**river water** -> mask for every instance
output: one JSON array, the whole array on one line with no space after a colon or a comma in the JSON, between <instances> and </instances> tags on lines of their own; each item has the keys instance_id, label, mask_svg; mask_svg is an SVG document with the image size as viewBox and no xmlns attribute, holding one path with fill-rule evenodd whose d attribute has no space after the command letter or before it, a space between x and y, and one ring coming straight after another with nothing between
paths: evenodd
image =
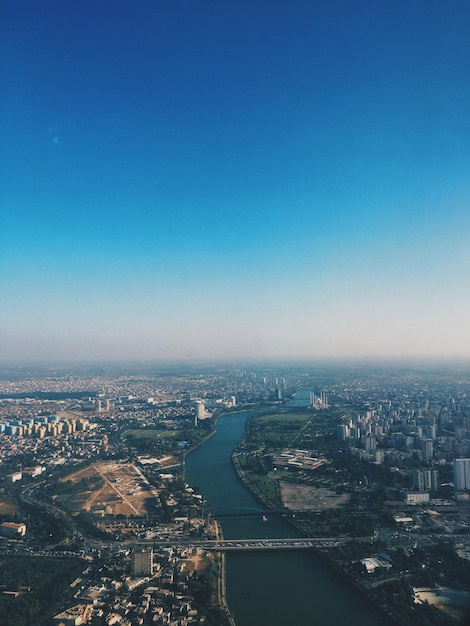
<instances>
[{"instance_id":1,"label":"river water","mask_svg":"<svg viewBox=\"0 0 470 626\"><path fill-rule=\"evenodd\" d=\"M372 626L385 621L383 615L379 612L314 554L309 551L280 551L276 552L249 552L227 553L226 562L227 602L238 626L312 626L316 624L324 626ZM241 510L258 510L262 508L237 477L231 462L231 453L243 435L247 412L224 415L219 421L216 433L198 448L189 454L186 460L186 482L198 489L214 511ZM299 535L294 528L281 518L271 515L267 512L267 521L262 521L262 516L247 517L219 518L225 538L253 538L294 537Z\"/></svg>"}]
</instances>

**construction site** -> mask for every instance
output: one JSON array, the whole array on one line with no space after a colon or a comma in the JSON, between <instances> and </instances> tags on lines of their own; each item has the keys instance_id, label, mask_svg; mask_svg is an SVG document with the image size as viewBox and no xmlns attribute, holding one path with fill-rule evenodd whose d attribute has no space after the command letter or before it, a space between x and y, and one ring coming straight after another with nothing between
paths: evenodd
<instances>
[{"instance_id":1,"label":"construction site","mask_svg":"<svg viewBox=\"0 0 470 626\"><path fill-rule=\"evenodd\" d=\"M111 461L95 463L63 478L61 482L69 482L78 487L74 492L73 496L66 502L63 496L58 497L62 502L76 513L84 510L100 517L123 515L127 517L140 517L146 515L154 502L158 499L158 492L148 481L136 464Z\"/></svg>"}]
</instances>

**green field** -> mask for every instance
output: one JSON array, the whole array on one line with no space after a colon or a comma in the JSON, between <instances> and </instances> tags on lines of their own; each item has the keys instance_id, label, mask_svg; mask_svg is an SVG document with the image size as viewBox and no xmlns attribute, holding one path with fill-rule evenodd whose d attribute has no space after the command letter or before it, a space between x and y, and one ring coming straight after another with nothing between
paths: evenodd
<instances>
[{"instance_id":1,"label":"green field","mask_svg":"<svg viewBox=\"0 0 470 626\"><path fill-rule=\"evenodd\" d=\"M258 418L260 422L305 422L313 416L309 413L277 413L275 414L271 414L263 415Z\"/></svg>"},{"instance_id":2,"label":"green field","mask_svg":"<svg viewBox=\"0 0 470 626\"><path fill-rule=\"evenodd\" d=\"M137 439L143 439L166 438L172 438L180 436L182 430L170 430L148 429L132 429L124 432L123 436L126 438L129 437L133 437Z\"/></svg>"}]
</instances>

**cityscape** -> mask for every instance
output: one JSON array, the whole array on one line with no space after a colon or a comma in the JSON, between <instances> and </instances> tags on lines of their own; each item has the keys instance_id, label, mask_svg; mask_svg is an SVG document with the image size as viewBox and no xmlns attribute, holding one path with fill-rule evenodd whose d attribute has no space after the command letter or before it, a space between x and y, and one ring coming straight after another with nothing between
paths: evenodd
<instances>
[{"instance_id":1,"label":"cityscape","mask_svg":"<svg viewBox=\"0 0 470 626\"><path fill-rule=\"evenodd\" d=\"M272 553L283 559L306 553L318 569L329 571L366 603L356 621L365 624L375 610L386 624L453 624L463 620L470 602L470 368L462 364L270 364L264 365L113 365L3 368L0 383L0 498L2 578L0 609L6 624L123 624L246 624L238 606L244 602L226 580L234 556L262 560ZM240 437L225 460L240 488L249 491L257 504L249 508L235 496L211 495L212 474L206 484L195 484L201 456L208 463L208 446L216 442L219 428L240 421ZM257 611L271 621L270 610L259 600ZM55 584L55 594L43 596L43 588ZM334 614L322 617L325 623L340 623ZM302 623L302 607L295 623Z\"/></svg>"},{"instance_id":2,"label":"cityscape","mask_svg":"<svg viewBox=\"0 0 470 626\"><path fill-rule=\"evenodd\" d=\"M0 14L0 172L0 626L377 626L453 626L470 624L470 85L469 0L317 0L310 2L167 0L4 0Z\"/></svg>"}]
</instances>

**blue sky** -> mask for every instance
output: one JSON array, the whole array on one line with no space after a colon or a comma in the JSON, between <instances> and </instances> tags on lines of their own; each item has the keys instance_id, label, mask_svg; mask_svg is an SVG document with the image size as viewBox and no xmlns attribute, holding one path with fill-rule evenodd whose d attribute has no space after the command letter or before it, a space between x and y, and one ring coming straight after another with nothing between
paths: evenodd
<instances>
[{"instance_id":1,"label":"blue sky","mask_svg":"<svg viewBox=\"0 0 470 626\"><path fill-rule=\"evenodd\" d=\"M78 0L6 0L0 16L2 142L0 156L2 217L0 222L1 360L389 357L470 357L470 5L465 1L400 0L250 1Z\"/></svg>"}]
</instances>

